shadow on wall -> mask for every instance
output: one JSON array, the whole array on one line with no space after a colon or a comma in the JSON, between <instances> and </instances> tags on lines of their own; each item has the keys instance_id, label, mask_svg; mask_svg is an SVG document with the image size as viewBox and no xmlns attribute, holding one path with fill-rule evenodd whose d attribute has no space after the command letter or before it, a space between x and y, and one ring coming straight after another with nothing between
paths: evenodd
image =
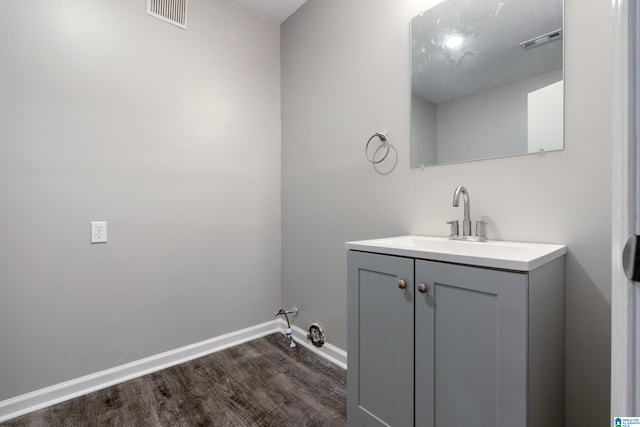
<instances>
[{"instance_id":1,"label":"shadow on wall","mask_svg":"<svg viewBox=\"0 0 640 427\"><path fill-rule=\"evenodd\" d=\"M573 279L566 281L565 297L566 305L566 319L565 360L572 362L566 364L566 395L573 397L566 402L567 421L572 425L606 425L610 420L603 415L609 414L610 409L605 410L601 407L589 407L578 403L592 400L610 405L610 361L611 319L611 305L584 268L572 253L570 244L566 259L566 274ZM600 360L607 363L606 369L596 369L588 364L593 360ZM590 357L582 357L588 353ZM598 396L592 395L598 392Z\"/></svg>"}]
</instances>

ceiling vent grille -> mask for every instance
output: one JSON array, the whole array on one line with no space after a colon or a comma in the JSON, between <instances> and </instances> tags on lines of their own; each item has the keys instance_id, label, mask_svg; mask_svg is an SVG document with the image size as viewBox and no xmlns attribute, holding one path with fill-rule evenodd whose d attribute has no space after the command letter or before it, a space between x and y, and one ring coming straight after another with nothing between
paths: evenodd
<instances>
[{"instance_id":1,"label":"ceiling vent grille","mask_svg":"<svg viewBox=\"0 0 640 427\"><path fill-rule=\"evenodd\" d=\"M187 18L187 0L147 0L147 14L186 30L187 28L186 24Z\"/></svg>"},{"instance_id":2,"label":"ceiling vent grille","mask_svg":"<svg viewBox=\"0 0 640 427\"><path fill-rule=\"evenodd\" d=\"M563 39L563 29L559 29L543 35L542 35L524 42L520 43L521 49L527 50L553 41Z\"/></svg>"}]
</instances>

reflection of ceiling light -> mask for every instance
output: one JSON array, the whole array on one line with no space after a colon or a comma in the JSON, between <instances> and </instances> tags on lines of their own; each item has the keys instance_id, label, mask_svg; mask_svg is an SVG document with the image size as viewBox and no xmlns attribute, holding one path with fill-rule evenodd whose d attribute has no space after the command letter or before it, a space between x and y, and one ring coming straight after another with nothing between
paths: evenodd
<instances>
[{"instance_id":1,"label":"reflection of ceiling light","mask_svg":"<svg viewBox=\"0 0 640 427\"><path fill-rule=\"evenodd\" d=\"M450 49L455 49L461 46L464 40L464 37L458 34L454 34L446 37L445 44L446 47Z\"/></svg>"}]
</instances>

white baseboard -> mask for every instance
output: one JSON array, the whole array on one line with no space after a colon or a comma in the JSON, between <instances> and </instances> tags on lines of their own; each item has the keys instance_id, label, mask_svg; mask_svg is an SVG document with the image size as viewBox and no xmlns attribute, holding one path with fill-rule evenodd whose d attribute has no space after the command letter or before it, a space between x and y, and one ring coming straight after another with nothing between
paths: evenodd
<instances>
[{"instance_id":1,"label":"white baseboard","mask_svg":"<svg viewBox=\"0 0 640 427\"><path fill-rule=\"evenodd\" d=\"M190 345L162 353L132 362L21 395L0 402L0 422L4 421L101 389L207 355L235 345L277 332L285 333L281 323L278 319L267 322Z\"/></svg>"},{"instance_id":2,"label":"white baseboard","mask_svg":"<svg viewBox=\"0 0 640 427\"><path fill-rule=\"evenodd\" d=\"M284 334L285 324L284 320L277 319L244 329L142 359L21 395L0 402L0 423L13 418L120 383L179 364L222 350L226 348L277 332ZM297 326L292 326L292 332L296 342L341 367L346 369L347 353L337 347L327 343L321 348L316 348L307 341L306 332Z\"/></svg>"}]
</instances>

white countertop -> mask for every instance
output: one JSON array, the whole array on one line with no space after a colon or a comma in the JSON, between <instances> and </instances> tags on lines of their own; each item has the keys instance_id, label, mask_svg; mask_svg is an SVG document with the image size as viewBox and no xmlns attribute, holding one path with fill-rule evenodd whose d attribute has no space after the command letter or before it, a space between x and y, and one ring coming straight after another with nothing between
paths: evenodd
<instances>
[{"instance_id":1,"label":"white countertop","mask_svg":"<svg viewBox=\"0 0 640 427\"><path fill-rule=\"evenodd\" d=\"M503 269L523 271L530 271L567 253L566 245L517 242L491 240L483 242L468 240L451 240L445 237L436 237L412 235L406 235L379 239L345 242L346 249L425 259Z\"/></svg>"}]
</instances>

